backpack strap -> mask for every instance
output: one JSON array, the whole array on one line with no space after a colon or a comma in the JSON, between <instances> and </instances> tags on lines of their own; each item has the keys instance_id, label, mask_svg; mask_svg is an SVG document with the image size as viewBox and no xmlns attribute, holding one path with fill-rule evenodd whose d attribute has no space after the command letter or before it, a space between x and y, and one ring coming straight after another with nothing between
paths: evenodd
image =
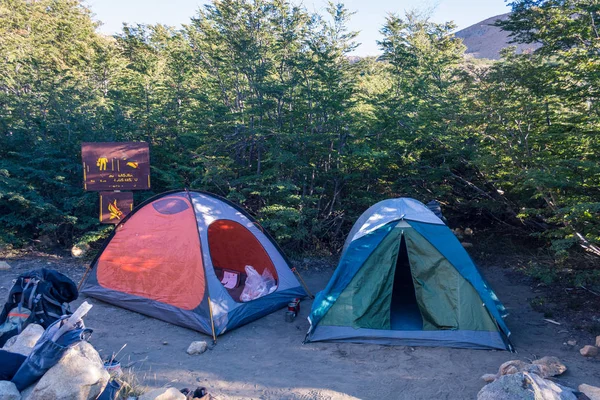
<instances>
[{"instance_id":1,"label":"backpack strap","mask_svg":"<svg viewBox=\"0 0 600 400\"><path fill-rule=\"evenodd\" d=\"M26 282L24 287L23 284L25 282L25 278L20 278L20 285L22 288L21 297L19 302L17 306L18 311L21 312L24 306L25 299L24 295L29 287L33 285L31 292L27 300L26 307L32 314L31 317L33 317L33 314L39 314L39 310L37 313L35 310L38 306L41 295L36 295L37 290L40 280L35 278L29 278ZM24 322L20 321L18 325L18 333L22 332Z\"/></svg>"},{"instance_id":2,"label":"backpack strap","mask_svg":"<svg viewBox=\"0 0 600 400\"><path fill-rule=\"evenodd\" d=\"M28 301L28 307L30 310L34 310L33 309L39 300L39 296L37 297L36 298L36 293L39 281L39 280L34 278L30 278L27 284L29 286L33 281L33 288L31 291Z\"/></svg>"}]
</instances>

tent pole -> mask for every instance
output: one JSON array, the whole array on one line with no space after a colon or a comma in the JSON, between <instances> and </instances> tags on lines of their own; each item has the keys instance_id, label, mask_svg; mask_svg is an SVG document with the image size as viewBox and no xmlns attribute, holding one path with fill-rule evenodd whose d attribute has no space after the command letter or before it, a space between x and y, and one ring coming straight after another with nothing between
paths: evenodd
<instances>
[{"instance_id":1,"label":"tent pole","mask_svg":"<svg viewBox=\"0 0 600 400\"><path fill-rule=\"evenodd\" d=\"M213 344L216 345L217 341L213 318L212 305L210 298L209 288L207 275L205 266L203 264L202 268L204 273L204 277L208 302L209 314L210 318L212 335L213 339ZM196 222L196 228L198 223L193 201L191 195L189 191L186 186L185 190L194 215L194 219ZM200 236L200 232L198 231L198 241L200 248L201 253L201 257L203 257L202 241Z\"/></svg>"},{"instance_id":2,"label":"tent pole","mask_svg":"<svg viewBox=\"0 0 600 400\"><path fill-rule=\"evenodd\" d=\"M77 288L78 292L80 291L83 284L90 272L92 268L92 267L91 263L87 268Z\"/></svg>"},{"instance_id":3,"label":"tent pole","mask_svg":"<svg viewBox=\"0 0 600 400\"><path fill-rule=\"evenodd\" d=\"M308 295L310 299L314 299L314 295L311 293L303 279L297 270L294 266L291 270L294 272L300 281L300 282Z\"/></svg>"},{"instance_id":4,"label":"tent pole","mask_svg":"<svg viewBox=\"0 0 600 400\"><path fill-rule=\"evenodd\" d=\"M215 344L216 346L217 340L217 339L215 331L213 316L212 309L212 305L211 301L210 296L208 296L208 300L209 310L211 325L213 340L213 344Z\"/></svg>"}]
</instances>

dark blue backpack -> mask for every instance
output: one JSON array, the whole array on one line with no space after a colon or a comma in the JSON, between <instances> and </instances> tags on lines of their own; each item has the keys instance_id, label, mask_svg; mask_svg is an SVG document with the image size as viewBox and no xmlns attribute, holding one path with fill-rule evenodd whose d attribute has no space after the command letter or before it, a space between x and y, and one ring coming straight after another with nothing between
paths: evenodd
<instances>
[{"instance_id":1,"label":"dark blue backpack","mask_svg":"<svg viewBox=\"0 0 600 400\"><path fill-rule=\"evenodd\" d=\"M63 315L71 314L68 303L77 299L78 291L74 282L66 276L54 270L42 269L27 272L21 275L15 280L0 316L0 347L2 347L8 339L20 333L29 323L36 323L46 328Z\"/></svg>"}]
</instances>

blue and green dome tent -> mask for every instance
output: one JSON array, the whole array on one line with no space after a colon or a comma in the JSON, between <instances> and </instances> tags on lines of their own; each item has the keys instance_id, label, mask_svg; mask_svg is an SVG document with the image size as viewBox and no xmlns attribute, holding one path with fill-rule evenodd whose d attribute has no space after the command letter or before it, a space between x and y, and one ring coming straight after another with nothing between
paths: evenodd
<instances>
[{"instance_id":1,"label":"blue and green dome tent","mask_svg":"<svg viewBox=\"0 0 600 400\"><path fill-rule=\"evenodd\" d=\"M325 341L371 343L388 345L437 346L483 349L513 349L508 339L510 332L503 320L505 309L481 275L463 247L448 227L431 211L419 201L408 198L397 198L380 202L371 207L357 220L346 241L339 264L326 288L316 296L309 318L310 325L306 342Z\"/></svg>"}]
</instances>

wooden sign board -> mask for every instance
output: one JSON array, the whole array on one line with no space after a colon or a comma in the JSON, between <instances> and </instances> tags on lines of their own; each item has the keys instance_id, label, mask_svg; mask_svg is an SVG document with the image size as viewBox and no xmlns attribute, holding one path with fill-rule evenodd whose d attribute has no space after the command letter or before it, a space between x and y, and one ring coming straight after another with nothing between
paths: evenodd
<instances>
[{"instance_id":1,"label":"wooden sign board","mask_svg":"<svg viewBox=\"0 0 600 400\"><path fill-rule=\"evenodd\" d=\"M133 209L133 192L100 192L100 222L106 224L117 224L123 220Z\"/></svg>"},{"instance_id":2,"label":"wooden sign board","mask_svg":"<svg viewBox=\"0 0 600 400\"><path fill-rule=\"evenodd\" d=\"M82 147L82 157L84 172L84 187L86 191L127 190L146 190L150 188L149 145L144 142L83 142Z\"/></svg>"}]
</instances>

